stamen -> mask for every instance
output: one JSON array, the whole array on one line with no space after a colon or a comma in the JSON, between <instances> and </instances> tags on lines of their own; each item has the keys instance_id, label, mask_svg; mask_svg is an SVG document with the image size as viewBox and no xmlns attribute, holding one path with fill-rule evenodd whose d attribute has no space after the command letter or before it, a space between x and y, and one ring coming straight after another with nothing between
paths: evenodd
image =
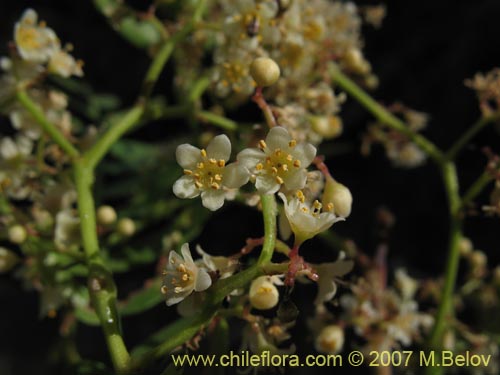
<instances>
[{"instance_id":1,"label":"stamen","mask_svg":"<svg viewBox=\"0 0 500 375\"><path fill-rule=\"evenodd\" d=\"M225 166L225 161L222 159L220 159L217 163L218 166L221 167L221 168Z\"/></svg>"},{"instance_id":2,"label":"stamen","mask_svg":"<svg viewBox=\"0 0 500 375\"><path fill-rule=\"evenodd\" d=\"M219 184L214 182L215 183L213 183L210 185L212 189L217 190L221 187L220 186Z\"/></svg>"},{"instance_id":3,"label":"stamen","mask_svg":"<svg viewBox=\"0 0 500 375\"><path fill-rule=\"evenodd\" d=\"M277 174L278 173L278 169L275 167L273 167L272 166L271 171L273 174Z\"/></svg>"},{"instance_id":4,"label":"stamen","mask_svg":"<svg viewBox=\"0 0 500 375\"><path fill-rule=\"evenodd\" d=\"M221 180L222 182L222 176L220 174L216 174L214 177L215 180L220 182Z\"/></svg>"},{"instance_id":5,"label":"stamen","mask_svg":"<svg viewBox=\"0 0 500 375\"><path fill-rule=\"evenodd\" d=\"M280 156L282 152L283 151L279 148L277 148L274 153L275 153L276 156Z\"/></svg>"},{"instance_id":6,"label":"stamen","mask_svg":"<svg viewBox=\"0 0 500 375\"><path fill-rule=\"evenodd\" d=\"M178 294L178 293L182 292L182 287L178 287L180 286L176 287L175 286L174 292Z\"/></svg>"},{"instance_id":7,"label":"stamen","mask_svg":"<svg viewBox=\"0 0 500 375\"><path fill-rule=\"evenodd\" d=\"M260 140L258 146L260 147L258 148L265 149L267 146L264 140Z\"/></svg>"},{"instance_id":8,"label":"stamen","mask_svg":"<svg viewBox=\"0 0 500 375\"><path fill-rule=\"evenodd\" d=\"M287 170L288 172L288 165L284 164L281 166L281 169L286 172Z\"/></svg>"},{"instance_id":9,"label":"stamen","mask_svg":"<svg viewBox=\"0 0 500 375\"><path fill-rule=\"evenodd\" d=\"M282 183L283 185L284 181L281 177L277 176L276 178L276 182L281 185Z\"/></svg>"},{"instance_id":10,"label":"stamen","mask_svg":"<svg viewBox=\"0 0 500 375\"><path fill-rule=\"evenodd\" d=\"M161 293L163 294L167 294L168 292L168 288L166 286L162 286L161 289Z\"/></svg>"},{"instance_id":11,"label":"stamen","mask_svg":"<svg viewBox=\"0 0 500 375\"><path fill-rule=\"evenodd\" d=\"M258 163L256 166L256 170L259 171L263 169L263 165L262 163Z\"/></svg>"},{"instance_id":12,"label":"stamen","mask_svg":"<svg viewBox=\"0 0 500 375\"><path fill-rule=\"evenodd\" d=\"M303 203L304 203L305 199L305 197L302 191L300 190L298 191L297 191L296 195L300 202Z\"/></svg>"},{"instance_id":13,"label":"stamen","mask_svg":"<svg viewBox=\"0 0 500 375\"><path fill-rule=\"evenodd\" d=\"M192 171L188 169L184 169L183 173L186 175L192 175L193 172Z\"/></svg>"},{"instance_id":14,"label":"stamen","mask_svg":"<svg viewBox=\"0 0 500 375\"><path fill-rule=\"evenodd\" d=\"M197 164L197 168L200 169L204 169L205 166L204 163L201 162Z\"/></svg>"},{"instance_id":15,"label":"stamen","mask_svg":"<svg viewBox=\"0 0 500 375\"><path fill-rule=\"evenodd\" d=\"M210 164L216 165L217 163L216 159L210 158L209 161Z\"/></svg>"},{"instance_id":16,"label":"stamen","mask_svg":"<svg viewBox=\"0 0 500 375\"><path fill-rule=\"evenodd\" d=\"M188 281L189 279L189 275L186 273L185 272L182 276L182 280L184 281Z\"/></svg>"},{"instance_id":17,"label":"stamen","mask_svg":"<svg viewBox=\"0 0 500 375\"><path fill-rule=\"evenodd\" d=\"M287 161L291 162L293 159L292 155L290 154L288 154L286 158Z\"/></svg>"},{"instance_id":18,"label":"stamen","mask_svg":"<svg viewBox=\"0 0 500 375\"><path fill-rule=\"evenodd\" d=\"M332 204L331 202L327 204L326 207L326 211L330 212L334 210L334 207L333 202Z\"/></svg>"},{"instance_id":19,"label":"stamen","mask_svg":"<svg viewBox=\"0 0 500 375\"><path fill-rule=\"evenodd\" d=\"M200 153L202 157L206 157L207 155L207 153L205 149L201 149L200 152Z\"/></svg>"},{"instance_id":20,"label":"stamen","mask_svg":"<svg viewBox=\"0 0 500 375\"><path fill-rule=\"evenodd\" d=\"M301 164L300 160L295 160L293 163L293 165L294 167L298 168L302 165Z\"/></svg>"},{"instance_id":21,"label":"stamen","mask_svg":"<svg viewBox=\"0 0 500 375\"><path fill-rule=\"evenodd\" d=\"M292 139L289 143L289 147L292 148L296 146L297 142L295 139Z\"/></svg>"},{"instance_id":22,"label":"stamen","mask_svg":"<svg viewBox=\"0 0 500 375\"><path fill-rule=\"evenodd\" d=\"M177 268L178 271L182 273L185 273L186 272L186 268L184 264L180 264Z\"/></svg>"},{"instance_id":23,"label":"stamen","mask_svg":"<svg viewBox=\"0 0 500 375\"><path fill-rule=\"evenodd\" d=\"M193 182L195 183L195 186L199 189L200 189L204 186L203 185L201 182L197 181Z\"/></svg>"}]
</instances>

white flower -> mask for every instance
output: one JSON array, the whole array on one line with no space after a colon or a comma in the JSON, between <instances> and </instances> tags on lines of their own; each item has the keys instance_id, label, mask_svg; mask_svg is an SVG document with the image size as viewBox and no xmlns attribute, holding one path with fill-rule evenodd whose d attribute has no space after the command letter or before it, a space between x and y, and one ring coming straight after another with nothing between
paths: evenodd
<instances>
[{"instance_id":1,"label":"white flower","mask_svg":"<svg viewBox=\"0 0 500 375\"><path fill-rule=\"evenodd\" d=\"M249 174L246 168L238 163L226 164L229 159L231 151L231 144L228 137L224 135L217 136L208 144L207 149L200 149L188 144L179 145L176 151L177 162L184 168L184 176L177 180L173 187L173 191L176 196L180 198L194 198L201 194L202 204L207 208L214 211L222 207L227 189L239 188L247 182L249 178Z\"/></svg>"},{"instance_id":2,"label":"white flower","mask_svg":"<svg viewBox=\"0 0 500 375\"><path fill-rule=\"evenodd\" d=\"M163 285L160 291L166 296L166 304L169 306L179 303L187 297L194 291L203 291L210 287L212 282L210 276L205 269L197 266L193 260L190 252L189 245L186 243L181 246L181 252L182 256L172 250L169 254L168 263L164 272L164 276Z\"/></svg>"},{"instance_id":3,"label":"white flower","mask_svg":"<svg viewBox=\"0 0 500 375\"><path fill-rule=\"evenodd\" d=\"M207 253L197 244L196 249L197 253L202 256L201 260L196 263L201 264L206 268L211 271L217 273L220 279L226 278L232 275L236 270L238 266L238 261L233 258L221 256L213 256Z\"/></svg>"},{"instance_id":4,"label":"white flower","mask_svg":"<svg viewBox=\"0 0 500 375\"><path fill-rule=\"evenodd\" d=\"M298 245L324 231L331 227L335 222L344 220L344 218L338 217L332 212L321 212L322 204L317 200L311 205L305 202L304 197L300 190L296 195L288 201L286 197L283 193L279 193L280 198L284 201L285 214L295 237L295 244Z\"/></svg>"},{"instance_id":5,"label":"white flower","mask_svg":"<svg viewBox=\"0 0 500 375\"><path fill-rule=\"evenodd\" d=\"M261 276L252 281L249 292L249 299L252 306L253 307L260 310L266 310L274 308L278 304L279 300L279 292L275 285L283 285L282 280L276 277L270 276Z\"/></svg>"},{"instance_id":6,"label":"white flower","mask_svg":"<svg viewBox=\"0 0 500 375\"><path fill-rule=\"evenodd\" d=\"M65 51L59 50L51 56L48 66L49 72L60 75L61 76L67 78L73 75L79 77L83 77L82 62L80 61L76 61L75 58Z\"/></svg>"},{"instance_id":7,"label":"white flower","mask_svg":"<svg viewBox=\"0 0 500 375\"><path fill-rule=\"evenodd\" d=\"M279 190L282 184L289 190L300 190L305 186L307 177L307 172L306 168L310 165L316 154L316 148L312 145L308 143L297 144L296 140L292 139L288 131L282 127L274 127L269 132L265 140L259 141L259 148L250 148L242 151L237 155L237 160L247 168L256 178L255 185L258 191L263 194L273 194Z\"/></svg>"},{"instance_id":8,"label":"white flower","mask_svg":"<svg viewBox=\"0 0 500 375\"><path fill-rule=\"evenodd\" d=\"M315 265L311 265L318 275L319 276L318 283L318 292L314 302L316 306L329 301L336 295L337 287L335 280L335 278L343 276L351 271L354 266L354 262L351 260L339 260L335 262L325 263Z\"/></svg>"},{"instance_id":9,"label":"white flower","mask_svg":"<svg viewBox=\"0 0 500 375\"><path fill-rule=\"evenodd\" d=\"M54 241L57 249L63 251L74 245L80 244L80 220L75 211L71 209L64 209L57 213L55 222Z\"/></svg>"},{"instance_id":10,"label":"white flower","mask_svg":"<svg viewBox=\"0 0 500 375\"><path fill-rule=\"evenodd\" d=\"M60 42L53 30L47 27L42 23L37 23L37 13L32 9L27 9L23 14L20 21L16 23L14 31L14 39L20 56L25 60L39 63L43 63L49 60L53 54L57 52L60 48Z\"/></svg>"}]
</instances>

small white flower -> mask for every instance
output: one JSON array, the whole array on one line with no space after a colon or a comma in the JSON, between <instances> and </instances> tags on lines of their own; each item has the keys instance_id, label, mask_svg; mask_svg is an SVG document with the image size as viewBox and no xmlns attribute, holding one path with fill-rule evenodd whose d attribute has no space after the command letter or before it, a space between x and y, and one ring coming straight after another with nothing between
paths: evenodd
<instances>
[{"instance_id":1,"label":"small white flower","mask_svg":"<svg viewBox=\"0 0 500 375\"><path fill-rule=\"evenodd\" d=\"M67 78L73 75L79 77L83 77L82 62L80 61L76 61L75 58L65 51L63 50L59 50L51 56L48 66L49 73L53 73L61 76Z\"/></svg>"},{"instance_id":2,"label":"small white flower","mask_svg":"<svg viewBox=\"0 0 500 375\"><path fill-rule=\"evenodd\" d=\"M323 353L334 354L338 353L342 350L344 343L344 331L340 326L336 325L328 325L322 329L315 342L315 347L318 351Z\"/></svg>"},{"instance_id":3,"label":"small white flower","mask_svg":"<svg viewBox=\"0 0 500 375\"><path fill-rule=\"evenodd\" d=\"M207 149L200 149L188 144L179 145L176 151L176 158L180 166L184 168L184 176L177 180L173 187L173 191L176 196L180 198L195 198L201 194L202 204L207 208L214 211L222 207L227 189L233 189L238 188L245 184L249 178L249 174L247 169L239 163L225 164L229 159L231 151L231 144L228 137L224 135L220 135L213 138L213 140L208 144Z\"/></svg>"},{"instance_id":4,"label":"small white flower","mask_svg":"<svg viewBox=\"0 0 500 375\"><path fill-rule=\"evenodd\" d=\"M207 253L197 244L196 249L197 253L202 256L201 260L196 263L201 264L209 270L218 274L219 278L222 279L226 278L232 275L236 270L238 266L238 261L233 258L221 256L213 256Z\"/></svg>"},{"instance_id":5,"label":"small white flower","mask_svg":"<svg viewBox=\"0 0 500 375\"><path fill-rule=\"evenodd\" d=\"M321 212L322 204L317 200L310 204L304 201L304 196L300 190L296 195L288 201L286 197L283 193L279 193L280 198L284 201L285 214L295 237L295 244L298 245L324 231L331 227L335 222L345 220L344 218L338 217L332 212Z\"/></svg>"},{"instance_id":6,"label":"small white flower","mask_svg":"<svg viewBox=\"0 0 500 375\"><path fill-rule=\"evenodd\" d=\"M187 297L194 291L200 292L205 290L210 287L212 282L209 274L205 269L197 266L193 260L190 252L189 245L186 243L181 246L181 252L182 256L172 250L169 254L168 263L164 272L164 276L163 285L160 291L166 296L166 304L169 306L179 303Z\"/></svg>"},{"instance_id":7,"label":"small white flower","mask_svg":"<svg viewBox=\"0 0 500 375\"><path fill-rule=\"evenodd\" d=\"M59 51L60 47L60 42L53 30L47 27L42 23L38 23L37 19L38 19L37 13L32 9L27 9L23 14L20 21L16 23L14 31L14 40L20 55L25 60L40 63L44 63L50 59L52 55Z\"/></svg>"},{"instance_id":8,"label":"small white flower","mask_svg":"<svg viewBox=\"0 0 500 375\"><path fill-rule=\"evenodd\" d=\"M335 296L337 290L337 285L335 281L336 278L344 276L352 270L354 266L354 262L351 260L339 260L335 262L325 263L316 265L312 265L313 268L319 276L318 283L318 292L314 302L316 306L329 301Z\"/></svg>"},{"instance_id":9,"label":"small white flower","mask_svg":"<svg viewBox=\"0 0 500 375\"><path fill-rule=\"evenodd\" d=\"M288 190L300 190L305 186L307 177L307 172L306 168L310 165L316 154L316 148L312 145L308 143L297 144L296 140L292 138L287 130L282 127L274 127L269 132L265 140L259 141L259 148L250 148L242 151L237 155L237 160L249 170L251 174L256 176L255 185L258 191L263 194L273 194L279 190L282 185Z\"/></svg>"},{"instance_id":10,"label":"small white flower","mask_svg":"<svg viewBox=\"0 0 500 375\"><path fill-rule=\"evenodd\" d=\"M75 211L71 209L63 209L57 213L55 222L54 241L57 249L63 251L74 245L80 244L80 220Z\"/></svg>"}]
</instances>

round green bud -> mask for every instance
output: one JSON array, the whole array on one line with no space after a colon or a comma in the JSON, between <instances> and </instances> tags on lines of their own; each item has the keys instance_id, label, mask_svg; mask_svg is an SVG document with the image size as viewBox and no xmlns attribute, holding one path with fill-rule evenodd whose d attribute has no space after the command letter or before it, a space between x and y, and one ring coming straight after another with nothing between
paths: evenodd
<instances>
[{"instance_id":1,"label":"round green bud","mask_svg":"<svg viewBox=\"0 0 500 375\"><path fill-rule=\"evenodd\" d=\"M27 237L27 233L25 228L23 226L19 225L14 225L8 229L8 237L9 241L15 244L21 244L25 241Z\"/></svg>"},{"instance_id":2,"label":"round green bud","mask_svg":"<svg viewBox=\"0 0 500 375\"><path fill-rule=\"evenodd\" d=\"M264 87L270 86L277 82L280 76L280 69L277 63L273 59L265 57L258 57L251 63L250 68L250 74L257 84L257 86Z\"/></svg>"},{"instance_id":3,"label":"round green bud","mask_svg":"<svg viewBox=\"0 0 500 375\"><path fill-rule=\"evenodd\" d=\"M135 223L132 219L128 218L123 218L118 221L117 226L117 230L121 235L126 236L131 236L135 233L136 229L136 227Z\"/></svg>"},{"instance_id":4,"label":"round green bud","mask_svg":"<svg viewBox=\"0 0 500 375\"><path fill-rule=\"evenodd\" d=\"M99 224L104 225L109 225L113 224L116 220L117 219L117 215L115 210L113 207L106 205L102 206L100 206L97 211L97 220Z\"/></svg>"}]
</instances>

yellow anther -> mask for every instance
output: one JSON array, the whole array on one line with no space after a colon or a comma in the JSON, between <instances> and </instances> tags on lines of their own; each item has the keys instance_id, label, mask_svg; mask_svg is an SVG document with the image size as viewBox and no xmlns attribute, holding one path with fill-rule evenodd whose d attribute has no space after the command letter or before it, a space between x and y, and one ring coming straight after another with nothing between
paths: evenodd
<instances>
[{"instance_id":1,"label":"yellow anther","mask_svg":"<svg viewBox=\"0 0 500 375\"><path fill-rule=\"evenodd\" d=\"M286 158L287 161L291 162L293 159L292 155L290 154L288 154Z\"/></svg>"},{"instance_id":2,"label":"yellow anther","mask_svg":"<svg viewBox=\"0 0 500 375\"><path fill-rule=\"evenodd\" d=\"M182 276L182 280L184 281L188 281L189 279L189 275L186 273L185 272Z\"/></svg>"},{"instance_id":3,"label":"yellow anther","mask_svg":"<svg viewBox=\"0 0 500 375\"><path fill-rule=\"evenodd\" d=\"M260 145L258 146L262 149L265 149L267 146L264 140L260 140L258 145Z\"/></svg>"},{"instance_id":4,"label":"yellow anther","mask_svg":"<svg viewBox=\"0 0 500 375\"><path fill-rule=\"evenodd\" d=\"M296 192L296 196L302 204L303 202L304 204L305 198L305 197L302 191L300 190Z\"/></svg>"},{"instance_id":5,"label":"yellow anther","mask_svg":"<svg viewBox=\"0 0 500 375\"><path fill-rule=\"evenodd\" d=\"M288 172L288 165L284 164L281 166L281 169L286 172L287 170Z\"/></svg>"},{"instance_id":6,"label":"yellow anther","mask_svg":"<svg viewBox=\"0 0 500 375\"><path fill-rule=\"evenodd\" d=\"M201 149L200 152L200 153L202 157L206 157L207 155L207 153L205 149Z\"/></svg>"},{"instance_id":7,"label":"yellow anther","mask_svg":"<svg viewBox=\"0 0 500 375\"><path fill-rule=\"evenodd\" d=\"M162 286L161 289L161 293L163 294L167 294L168 292L168 288L166 286Z\"/></svg>"},{"instance_id":8,"label":"yellow anther","mask_svg":"<svg viewBox=\"0 0 500 375\"><path fill-rule=\"evenodd\" d=\"M282 152L283 151L279 148L277 148L274 153L275 153L276 156L280 156Z\"/></svg>"},{"instance_id":9,"label":"yellow anther","mask_svg":"<svg viewBox=\"0 0 500 375\"><path fill-rule=\"evenodd\" d=\"M224 167L225 165L225 161L222 159L220 159L217 163L218 166L220 167Z\"/></svg>"},{"instance_id":10,"label":"yellow anther","mask_svg":"<svg viewBox=\"0 0 500 375\"><path fill-rule=\"evenodd\" d=\"M322 208L322 204L317 200L316 199L313 203L313 207L316 209L318 209L318 210Z\"/></svg>"},{"instance_id":11,"label":"yellow anther","mask_svg":"<svg viewBox=\"0 0 500 375\"><path fill-rule=\"evenodd\" d=\"M300 160L295 160L293 163L293 165L294 167L298 168L302 165L301 164Z\"/></svg>"},{"instance_id":12,"label":"yellow anther","mask_svg":"<svg viewBox=\"0 0 500 375\"><path fill-rule=\"evenodd\" d=\"M175 286L174 292L177 293L177 294L182 292L182 287L178 287L180 286L176 287Z\"/></svg>"},{"instance_id":13,"label":"yellow anther","mask_svg":"<svg viewBox=\"0 0 500 375\"><path fill-rule=\"evenodd\" d=\"M219 184L214 182L215 183L213 183L210 185L212 189L217 190L221 187L220 186Z\"/></svg>"},{"instance_id":14,"label":"yellow anther","mask_svg":"<svg viewBox=\"0 0 500 375\"><path fill-rule=\"evenodd\" d=\"M177 268L178 271L182 273L185 273L186 272L186 268L184 264L180 264Z\"/></svg>"},{"instance_id":15,"label":"yellow anther","mask_svg":"<svg viewBox=\"0 0 500 375\"><path fill-rule=\"evenodd\" d=\"M215 181L219 181L218 182L222 181L222 176L220 174L216 174L214 177Z\"/></svg>"},{"instance_id":16,"label":"yellow anther","mask_svg":"<svg viewBox=\"0 0 500 375\"><path fill-rule=\"evenodd\" d=\"M216 159L210 158L209 161L210 164L216 165L217 164L217 160Z\"/></svg>"},{"instance_id":17,"label":"yellow anther","mask_svg":"<svg viewBox=\"0 0 500 375\"><path fill-rule=\"evenodd\" d=\"M326 211L331 212L334 210L334 204L330 202L330 204L329 202L326 206Z\"/></svg>"},{"instance_id":18,"label":"yellow anther","mask_svg":"<svg viewBox=\"0 0 500 375\"><path fill-rule=\"evenodd\" d=\"M289 147L292 148L296 146L297 142L295 139L292 139L289 143Z\"/></svg>"},{"instance_id":19,"label":"yellow anther","mask_svg":"<svg viewBox=\"0 0 500 375\"><path fill-rule=\"evenodd\" d=\"M197 168L200 169L204 169L205 166L204 163L200 162L201 163L197 163Z\"/></svg>"},{"instance_id":20,"label":"yellow anther","mask_svg":"<svg viewBox=\"0 0 500 375\"><path fill-rule=\"evenodd\" d=\"M256 166L256 170L259 171L263 169L263 165L262 163L258 163Z\"/></svg>"},{"instance_id":21,"label":"yellow anther","mask_svg":"<svg viewBox=\"0 0 500 375\"><path fill-rule=\"evenodd\" d=\"M200 180L201 177L199 173L194 173L193 176L195 179L196 180Z\"/></svg>"},{"instance_id":22,"label":"yellow anther","mask_svg":"<svg viewBox=\"0 0 500 375\"><path fill-rule=\"evenodd\" d=\"M192 175L193 172L191 170L185 169L184 169L183 173L186 175Z\"/></svg>"},{"instance_id":23,"label":"yellow anther","mask_svg":"<svg viewBox=\"0 0 500 375\"><path fill-rule=\"evenodd\" d=\"M199 189L203 187L203 184L201 182L197 181L195 181L195 186Z\"/></svg>"},{"instance_id":24,"label":"yellow anther","mask_svg":"<svg viewBox=\"0 0 500 375\"><path fill-rule=\"evenodd\" d=\"M277 174L278 173L278 169L276 167L272 167L271 170L273 174Z\"/></svg>"},{"instance_id":25,"label":"yellow anther","mask_svg":"<svg viewBox=\"0 0 500 375\"><path fill-rule=\"evenodd\" d=\"M307 213L309 211L307 207L301 207L301 210L305 213Z\"/></svg>"},{"instance_id":26,"label":"yellow anther","mask_svg":"<svg viewBox=\"0 0 500 375\"><path fill-rule=\"evenodd\" d=\"M284 181L281 177L277 176L276 177L276 182L281 185L282 183L283 185Z\"/></svg>"},{"instance_id":27,"label":"yellow anther","mask_svg":"<svg viewBox=\"0 0 500 375\"><path fill-rule=\"evenodd\" d=\"M267 157L266 160L266 164L269 164L267 165L272 164L271 158L269 157Z\"/></svg>"}]
</instances>

